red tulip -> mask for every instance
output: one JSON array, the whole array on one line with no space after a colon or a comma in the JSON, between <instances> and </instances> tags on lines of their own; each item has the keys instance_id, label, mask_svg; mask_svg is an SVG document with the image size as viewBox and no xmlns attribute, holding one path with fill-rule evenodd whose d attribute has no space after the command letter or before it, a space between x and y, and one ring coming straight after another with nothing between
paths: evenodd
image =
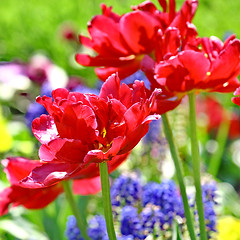
<instances>
[{"instance_id":1,"label":"red tulip","mask_svg":"<svg viewBox=\"0 0 240 240\"><path fill-rule=\"evenodd\" d=\"M230 112L229 109L225 109L216 98L209 96L208 96L204 98L197 98L197 114L198 114L200 118L203 113L204 115L206 120L207 130L210 132L216 133L222 123L230 121L229 122L230 126L229 127L229 132L228 136L230 139L234 139L239 137L240 135L240 123L239 125L240 117L234 111Z\"/></svg>"},{"instance_id":2,"label":"red tulip","mask_svg":"<svg viewBox=\"0 0 240 240\"><path fill-rule=\"evenodd\" d=\"M238 87L234 93L234 95L237 96L232 98L232 102L240 106L240 87Z\"/></svg>"},{"instance_id":3,"label":"red tulip","mask_svg":"<svg viewBox=\"0 0 240 240\"><path fill-rule=\"evenodd\" d=\"M36 167L41 166L40 161L35 160L35 161L19 157L14 158L9 158L5 160L2 160L2 162L5 167L4 171L6 172L8 180L11 182L11 186L4 189L0 194L0 216L8 212L8 208L12 203L12 207L19 206L17 205L22 205L26 208L31 209L38 209L42 208L46 206L57 198L57 196L63 192L62 184L57 184L46 188L32 189L24 188L20 186L19 181L28 176L31 171Z\"/></svg>"},{"instance_id":4,"label":"red tulip","mask_svg":"<svg viewBox=\"0 0 240 240\"><path fill-rule=\"evenodd\" d=\"M112 75L103 85L99 97L93 94L84 94L76 92L71 93L65 89L57 89L52 92L53 99L45 96L37 98L37 102L43 105L50 115L43 115L39 118L35 119L32 124L33 133L40 142L42 144L40 148L39 153L42 165L32 170L29 176L22 180L22 186L30 188L35 188L53 185L60 181L72 178L76 179L91 178L99 176L99 172L97 164L106 161L109 163L109 172L113 171L127 156L132 149L148 131L149 123L153 120L159 118L159 115L149 115L152 110L152 108L158 91L154 91L149 100L143 82L136 81L131 88L124 84L120 85L120 80L116 75Z\"/></svg>"},{"instance_id":5,"label":"red tulip","mask_svg":"<svg viewBox=\"0 0 240 240\"><path fill-rule=\"evenodd\" d=\"M29 209L40 209L45 207L53 201L63 192L63 188L61 182L53 185L40 188L24 188L22 184L21 185L21 180L27 177L31 172L34 168L39 167L43 165L39 160L30 160L25 158L19 157L10 157L1 161L5 168L4 170L11 185L11 186L4 189L0 192L0 216L6 214L8 211L9 206L14 207L21 205ZM75 179L73 182L73 193L83 195L95 194L101 190L100 176L84 179ZM95 170L94 168L90 168L89 171Z\"/></svg>"},{"instance_id":6,"label":"red tulip","mask_svg":"<svg viewBox=\"0 0 240 240\"><path fill-rule=\"evenodd\" d=\"M155 68L155 78L152 82L154 86L162 89L167 93L169 93L170 97L174 96L179 100L189 92L191 91L224 92L230 92L240 85L239 81L237 78L240 72L240 41L231 37L230 39L223 43L217 38L207 39L209 38L202 38L201 43L203 50L184 50L164 61L160 61Z\"/></svg>"},{"instance_id":7,"label":"red tulip","mask_svg":"<svg viewBox=\"0 0 240 240\"><path fill-rule=\"evenodd\" d=\"M102 68L95 68L96 73L100 79L104 81L109 76L113 73L118 72L120 79L122 79L136 72L139 68L144 55L159 55L156 50L159 46L158 35L160 30L164 35L169 26L169 28L178 28L182 39L186 32L188 22L190 22L196 10L198 3L196 0L186 0L181 8L177 13L175 9L175 0L169 0L169 7L166 0L158 0L164 12L159 11L154 4L149 1L146 1L139 5L133 8L134 11L124 14L120 16L115 13L104 5L102 5L102 10L103 14L95 16L88 25L89 38L80 35L80 42L85 46L93 50L98 54L94 57L84 54L76 54L76 61L80 64L86 66L97 66ZM169 12L166 11L168 7Z\"/></svg>"}]
</instances>

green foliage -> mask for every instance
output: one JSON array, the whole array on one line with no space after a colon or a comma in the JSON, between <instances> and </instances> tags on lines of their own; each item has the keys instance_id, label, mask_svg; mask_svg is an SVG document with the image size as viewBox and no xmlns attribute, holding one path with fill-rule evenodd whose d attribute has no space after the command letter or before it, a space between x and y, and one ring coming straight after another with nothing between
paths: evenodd
<instances>
[{"instance_id":1,"label":"green foliage","mask_svg":"<svg viewBox=\"0 0 240 240\"><path fill-rule=\"evenodd\" d=\"M129 1L125 0L119 1L108 0L104 1L100 0L94 0L90 1L86 0L71 1L63 0L24 0L20 1L14 0L0 1L1 14L0 19L1 32L0 33L0 61L9 61L16 59L27 61L35 53L40 51L46 54L53 62L67 70L68 74L73 74L88 78L88 82L91 86L94 81L95 77L93 69L80 67L74 61L74 55L77 50L77 46L64 41L61 35L61 30L64 24L68 23L79 33L87 34L87 22L95 15L101 13L100 3L103 2L109 6L113 6L114 11L120 14L129 11L131 5L139 4L140 0L135 0ZM200 36L216 35L222 39L226 32L235 32L239 37L240 31L238 24L240 21L240 16L237 12L240 7L240 1L229 0L226 5L225 1L211 0L200 1L198 10L193 22L197 25ZM176 1L179 9L183 1ZM155 0L154 3L159 3Z\"/></svg>"}]
</instances>

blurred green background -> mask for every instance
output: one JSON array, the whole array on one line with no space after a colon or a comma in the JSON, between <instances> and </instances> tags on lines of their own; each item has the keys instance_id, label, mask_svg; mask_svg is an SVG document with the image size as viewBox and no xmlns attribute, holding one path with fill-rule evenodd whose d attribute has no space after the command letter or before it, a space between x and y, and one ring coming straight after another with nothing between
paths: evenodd
<instances>
[{"instance_id":1,"label":"blurred green background","mask_svg":"<svg viewBox=\"0 0 240 240\"><path fill-rule=\"evenodd\" d=\"M78 33L87 34L87 23L92 17L92 16L101 12L100 5L103 1L97 0L76 0L72 1L66 0L0 0L0 24L1 28L0 35L0 61L10 61L14 59L18 59L26 61L35 53L39 51L46 54L54 63L62 67L71 75L73 74L88 77L91 83L94 78L93 70L88 68L87 71L75 63L74 58L74 54L78 46L70 44L64 40L61 34L63 26L70 25ZM240 6L240 1L232 0L199 0L199 6L194 21L200 36L208 36L215 35L222 39L227 32L239 34L240 36L240 26L239 28L240 16L239 12ZM104 2L109 6L113 6L113 10L120 14L129 11L131 5L136 5L142 1L136 0L123 0L119 1L115 0L105 0ZM177 0L178 10L184 1ZM157 0L152 1L158 5Z\"/></svg>"}]
</instances>

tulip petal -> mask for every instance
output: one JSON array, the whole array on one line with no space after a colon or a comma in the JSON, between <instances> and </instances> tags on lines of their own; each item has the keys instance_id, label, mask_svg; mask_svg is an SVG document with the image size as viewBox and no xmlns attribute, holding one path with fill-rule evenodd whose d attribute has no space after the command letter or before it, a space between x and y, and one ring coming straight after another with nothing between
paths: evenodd
<instances>
[{"instance_id":1,"label":"tulip petal","mask_svg":"<svg viewBox=\"0 0 240 240\"><path fill-rule=\"evenodd\" d=\"M96 75L102 80L104 81L110 76L114 73L118 72L118 77L121 79L123 79L134 73L138 70L140 66L141 58L140 59L136 59L130 63L128 64L126 64L120 67L109 67L95 68Z\"/></svg>"},{"instance_id":2,"label":"tulip petal","mask_svg":"<svg viewBox=\"0 0 240 240\"><path fill-rule=\"evenodd\" d=\"M151 50L154 46L154 35L159 27L159 22L157 19L147 12L141 11L133 11L135 12L128 13L123 16L120 20L119 25L120 23L120 30L125 40L134 53L148 52L152 51ZM132 30L135 29L135 31Z\"/></svg>"},{"instance_id":3,"label":"tulip petal","mask_svg":"<svg viewBox=\"0 0 240 240\"><path fill-rule=\"evenodd\" d=\"M76 194L84 195L95 194L101 191L101 180L99 175L98 177L83 179L78 179L73 181L73 192Z\"/></svg>"},{"instance_id":4,"label":"tulip petal","mask_svg":"<svg viewBox=\"0 0 240 240\"><path fill-rule=\"evenodd\" d=\"M99 97L102 98L107 101L109 97L119 99L119 98L120 80L118 76L118 74L112 74L103 84L100 91Z\"/></svg>"},{"instance_id":5,"label":"tulip petal","mask_svg":"<svg viewBox=\"0 0 240 240\"><path fill-rule=\"evenodd\" d=\"M128 134L125 138L123 143L122 144L121 149L119 152L119 154L123 154L128 152L134 148L145 134L148 132L149 127L149 123L153 120L158 120L160 117L160 115L151 115L144 120L142 124L138 125L135 129L129 132Z\"/></svg>"},{"instance_id":6,"label":"tulip petal","mask_svg":"<svg viewBox=\"0 0 240 240\"><path fill-rule=\"evenodd\" d=\"M43 114L38 118L34 119L32 123L32 130L34 135L40 143L45 144L58 137L58 133L56 127L56 126L52 117L48 115Z\"/></svg>"},{"instance_id":7,"label":"tulip petal","mask_svg":"<svg viewBox=\"0 0 240 240\"><path fill-rule=\"evenodd\" d=\"M119 30L119 23L116 22L112 19L108 17L101 15L97 15L92 19L88 28L89 33L94 43L94 50L107 56L111 54L118 55L128 55L127 46L123 39L122 35ZM103 41L105 44L105 46L102 45Z\"/></svg>"},{"instance_id":8,"label":"tulip petal","mask_svg":"<svg viewBox=\"0 0 240 240\"><path fill-rule=\"evenodd\" d=\"M39 167L34 168L30 174L30 175L25 178L20 182L19 186L21 186L25 188L41 188L50 186L55 184L63 180L68 179L69 179L74 172L80 168L78 164L58 163L46 163Z\"/></svg>"},{"instance_id":9,"label":"tulip petal","mask_svg":"<svg viewBox=\"0 0 240 240\"><path fill-rule=\"evenodd\" d=\"M112 158L116 155L117 155L121 148L121 145L124 140L124 138L122 137L118 137L114 139L113 140L111 146L106 152L102 152L104 151L99 149L89 151L85 157L83 161L87 165L94 162L96 163L100 163L106 161L112 160Z\"/></svg>"},{"instance_id":10,"label":"tulip petal","mask_svg":"<svg viewBox=\"0 0 240 240\"><path fill-rule=\"evenodd\" d=\"M56 120L56 125L60 138L78 139L85 143L93 142L96 138L96 134L95 130L97 126L96 117L94 111L89 106L85 105L84 105L80 102L69 105L67 105L64 110L64 113L61 120L57 121Z\"/></svg>"},{"instance_id":11,"label":"tulip petal","mask_svg":"<svg viewBox=\"0 0 240 240\"><path fill-rule=\"evenodd\" d=\"M236 74L235 71L238 66L238 70L239 69L240 55L240 41L236 39L227 46L226 47L213 62L210 70L211 74L209 77L211 79L225 79L230 77L234 74Z\"/></svg>"},{"instance_id":12,"label":"tulip petal","mask_svg":"<svg viewBox=\"0 0 240 240\"><path fill-rule=\"evenodd\" d=\"M5 189L1 192L0 193L0 216L6 214L10 205L11 203L13 208L17 206L22 205L26 208L31 209L40 209L45 207L50 203L54 201L63 191L62 185L61 184L59 185L55 185L48 188L33 189L23 188L15 185Z\"/></svg>"},{"instance_id":13,"label":"tulip petal","mask_svg":"<svg viewBox=\"0 0 240 240\"><path fill-rule=\"evenodd\" d=\"M40 148L39 151L39 156L42 161L47 162L66 163L68 163L81 164L85 155L88 151L88 146L83 144L80 140L66 139L59 138L54 140L53 140L47 144L43 144Z\"/></svg>"},{"instance_id":14,"label":"tulip petal","mask_svg":"<svg viewBox=\"0 0 240 240\"><path fill-rule=\"evenodd\" d=\"M208 59L205 57L203 53L195 52L197 51L185 50L187 51L180 52L180 54L178 56L179 61L181 62L185 69L186 68L187 69L189 73L190 79L194 80L195 84L199 83L198 82L203 80L206 76L207 72L208 72L210 67L210 63Z\"/></svg>"},{"instance_id":15,"label":"tulip petal","mask_svg":"<svg viewBox=\"0 0 240 240\"><path fill-rule=\"evenodd\" d=\"M21 157L8 157L8 158L1 161L1 163L5 166L4 171L6 174L8 179L12 185L17 185L19 181L29 175L29 174L34 168L39 166L42 165L39 160L32 160Z\"/></svg>"},{"instance_id":16,"label":"tulip petal","mask_svg":"<svg viewBox=\"0 0 240 240\"><path fill-rule=\"evenodd\" d=\"M78 63L84 66L100 66L113 67L117 67L126 66L124 65L130 64L135 61L135 57L118 57L114 56L110 57L100 56L92 57L86 54L76 54L75 58Z\"/></svg>"}]
</instances>

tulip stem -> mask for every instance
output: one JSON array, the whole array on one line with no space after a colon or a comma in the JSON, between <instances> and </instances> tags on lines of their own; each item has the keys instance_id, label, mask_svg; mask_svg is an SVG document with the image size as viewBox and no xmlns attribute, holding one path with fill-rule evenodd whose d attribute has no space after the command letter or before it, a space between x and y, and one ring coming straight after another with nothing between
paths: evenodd
<instances>
[{"instance_id":1,"label":"tulip stem","mask_svg":"<svg viewBox=\"0 0 240 240\"><path fill-rule=\"evenodd\" d=\"M188 230L191 240L196 240L196 238L192 216L189 205L185 186L183 176L183 172L181 164L179 155L177 150L173 139L173 134L166 113L162 115L162 120L164 128L165 135L167 139L169 144L170 150L174 163L176 171L177 178L178 180L182 198L183 202L185 215L186 219L186 222Z\"/></svg>"},{"instance_id":2,"label":"tulip stem","mask_svg":"<svg viewBox=\"0 0 240 240\"><path fill-rule=\"evenodd\" d=\"M74 199L71 189L70 182L68 181L63 181L62 183L63 185L66 197L67 200L76 219L77 223L77 225L80 231L83 238L87 240L90 240L89 236L88 238L86 227L82 218L76 202Z\"/></svg>"},{"instance_id":3,"label":"tulip stem","mask_svg":"<svg viewBox=\"0 0 240 240\"><path fill-rule=\"evenodd\" d=\"M109 239L113 240L117 240L116 235L114 228L113 222L112 209L110 193L110 189L109 178L107 162L101 162L103 163L99 163L100 174L102 191L102 196L103 202L104 212Z\"/></svg>"},{"instance_id":4,"label":"tulip stem","mask_svg":"<svg viewBox=\"0 0 240 240\"><path fill-rule=\"evenodd\" d=\"M193 173L194 183L196 191L196 202L199 219L200 235L200 239L203 240L207 240L207 237L205 224L204 209L202 197L201 183L200 168L199 144L197 134L196 113L196 97L194 92L188 94L189 100L189 111L190 129L191 149L193 169Z\"/></svg>"}]
</instances>

